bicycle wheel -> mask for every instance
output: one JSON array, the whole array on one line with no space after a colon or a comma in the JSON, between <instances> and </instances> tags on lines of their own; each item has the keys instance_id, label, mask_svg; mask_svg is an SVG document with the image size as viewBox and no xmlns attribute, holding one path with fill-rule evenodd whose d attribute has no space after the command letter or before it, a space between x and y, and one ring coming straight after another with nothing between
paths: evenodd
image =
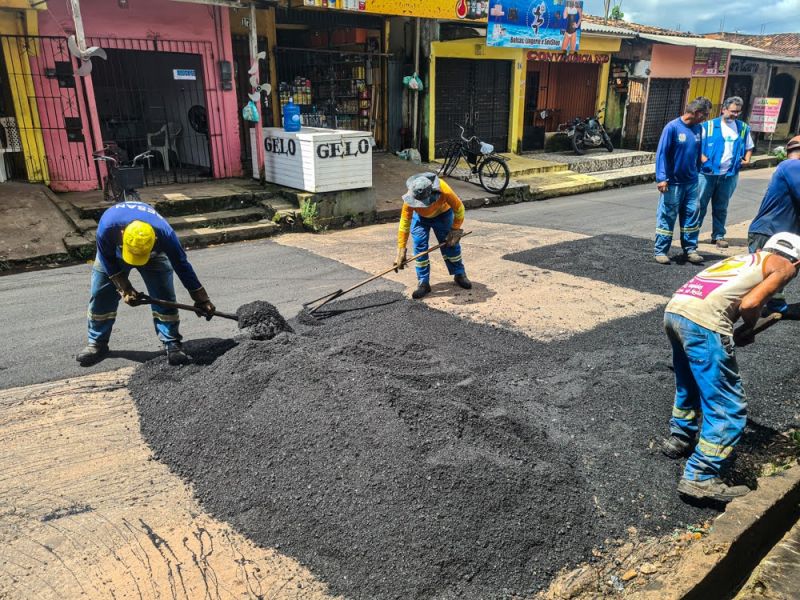
<instances>
[{"instance_id":1,"label":"bicycle wheel","mask_svg":"<svg viewBox=\"0 0 800 600\"><path fill-rule=\"evenodd\" d=\"M496 157L490 157L482 161L478 169L478 173L481 186L488 192L496 194L501 194L506 188L510 181L510 171L505 161Z\"/></svg>"},{"instance_id":2,"label":"bicycle wheel","mask_svg":"<svg viewBox=\"0 0 800 600\"><path fill-rule=\"evenodd\" d=\"M440 170L440 174L444 176L450 176L456 168L461 157L460 144L454 144L449 147L445 157L445 159Z\"/></svg>"}]
</instances>

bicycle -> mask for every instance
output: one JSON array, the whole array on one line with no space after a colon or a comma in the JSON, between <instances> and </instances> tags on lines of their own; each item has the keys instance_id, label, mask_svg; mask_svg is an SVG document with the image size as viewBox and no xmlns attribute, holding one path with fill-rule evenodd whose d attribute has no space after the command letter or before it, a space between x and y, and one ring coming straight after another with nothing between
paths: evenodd
<instances>
[{"instance_id":1,"label":"bicycle","mask_svg":"<svg viewBox=\"0 0 800 600\"><path fill-rule=\"evenodd\" d=\"M141 201L136 188L144 186L144 166L137 164L154 156L151 152L146 151L138 155L128 164L124 164L122 157L122 150L115 144L111 143L105 145L103 149L93 153L94 161L102 161L107 164L108 174L103 181L103 200L112 203L129 200Z\"/></svg>"},{"instance_id":2,"label":"bicycle","mask_svg":"<svg viewBox=\"0 0 800 600\"><path fill-rule=\"evenodd\" d=\"M464 126L458 125L461 130L460 139L454 139L445 143L446 147L444 162L439 170L438 174L442 176L451 176L463 159L469 167L469 174L467 181L477 174L480 186L488 192L495 194L501 194L506 188L510 181L510 171L505 158L495 153L492 145L481 141L474 135L468 139L465 136Z\"/></svg>"}]
</instances>

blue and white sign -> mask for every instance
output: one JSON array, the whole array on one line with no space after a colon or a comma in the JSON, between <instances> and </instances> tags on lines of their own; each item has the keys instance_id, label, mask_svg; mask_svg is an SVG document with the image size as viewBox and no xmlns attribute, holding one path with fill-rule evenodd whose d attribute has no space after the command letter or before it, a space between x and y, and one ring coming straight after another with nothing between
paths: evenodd
<instances>
[{"instance_id":1,"label":"blue and white sign","mask_svg":"<svg viewBox=\"0 0 800 600\"><path fill-rule=\"evenodd\" d=\"M180 80L197 81L196 69L173 69L173 76L174 80Z\"/></svg>"},{"instance_id":2,"label":"blue and white sign","mask_svg":"<svg viewBox=\"0 0 800 600\"><path fill-rule=\"evenodd\" d=\"M543 49L572 52L576 52L579 48L582 16L583 16L583 0L490 0L487 33L487 45L498 47L513 47Z\"/></svg>"}]
</instances>

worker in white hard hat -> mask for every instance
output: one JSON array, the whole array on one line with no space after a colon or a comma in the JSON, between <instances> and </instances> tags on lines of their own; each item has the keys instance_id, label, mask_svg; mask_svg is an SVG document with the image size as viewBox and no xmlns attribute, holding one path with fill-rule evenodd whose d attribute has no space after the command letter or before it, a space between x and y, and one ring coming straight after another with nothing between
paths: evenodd
<instances>
[{"instance_id":1,"label":"worker in white hard hat","mask_svg":"<svg viewBox=\"0 0 800 600\"><path fill-rule=\"evenodd\" d=\"M99 221L96 235L97 249L92 275L91 290L88 312L88 345L75 357L82 366L89 366L101 360L108 354L110 337L115 320L120 299L130 306L140 305L139 295L130 282L128 274L134 267L139 271L151 297L172 302L176 300L173 279L173 270L188 291L200 316L210 319L216 309L197 277L175 232L166 220L149 205L142 202L121 202L107 209ZM174 365L185 364L191 360L182 347L177 309L160 306L153 304L152 313L155 330L166 351L169 363Z\"/></svg>"},{"instance_id":2,"label":"worker in white hard hat","mask_svg":"<svg viewBox=\"0 0 800 600\"><path fill-rule=\"evenodd\" d=\"M768 300L796 276L800 265L800 236L792 233L775 234L757 252L727 258L702 271L676 291L665 310L665 329L672 347L676 389L670 424L671 435L662 445L662 452L670 458L689 457L677 489L683 495L726 502L750 491L745 485L729 486L720 479L721 468L740 439L746 423L746 399L733 347L752 343L754 336L750 333ZM734 336L734 324L741 318L743 322L741 333Z\"/></svg>"}]
</instances>

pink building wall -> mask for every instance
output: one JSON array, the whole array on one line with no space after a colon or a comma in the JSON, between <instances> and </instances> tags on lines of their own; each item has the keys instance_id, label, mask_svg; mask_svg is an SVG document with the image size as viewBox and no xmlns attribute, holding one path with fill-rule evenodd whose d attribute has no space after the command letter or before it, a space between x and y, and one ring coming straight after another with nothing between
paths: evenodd
<instances>
[{"instance_id":1,"label":"pink building wall","mask_svg":"<svg viewBox=\"0 0 800 600\"><path fill-rule=\"evenodd\" d=\"M650 68L650 78L678 78L687 79L691 77L691 71L694 60L695 52L695 47L691 46L677 46L661 44L653 44Z\"/></svg>"},{"instance_id":2,"label":"pink building wall","mask_svg":"<svg viewBox=\"0 0 800 600\"><path fill-rule=\"evenodd\" d=\"M206 106L209 117L210 146L214 178L241 176L242 172L239 135L238 104L235 88L224 92L219 75L218 62L224 60L233 64L229 11L223 8L162 0L131 0L128 8L122 9L113 0L82 0L81 4L85 33L89 43L103 45L108 48L141 48L125 40L157 40L164 52L183 52L201 55L206 89ZM60 90L63 95L77 97L84 128L84 148L75 153L91 163L91 152L101 146L100 130L91 75L77 82L78 90ZM74 172L68 177L57 165L56 157L48 152L48 164L51 168L51 187L59 191L94 190L99 186L96 167L90 163L84 171L86 176L75 177ZM41 36L56 36L65 38L75 30L66 2L50 2L48 11L39 12L39 32ZM39 102L39 112L52 123L60 120L62 127L43 130L47 150L78 145L78 141L67 144L62 116L79 116L75 114L53 114L52 102ZM36 89L39 98L53 94L54 81L36 77L39 89L48 86L51 90ZM53 67L46 56L31 57L32 69L41 71Z\"/></svg>"}]
</instances>

